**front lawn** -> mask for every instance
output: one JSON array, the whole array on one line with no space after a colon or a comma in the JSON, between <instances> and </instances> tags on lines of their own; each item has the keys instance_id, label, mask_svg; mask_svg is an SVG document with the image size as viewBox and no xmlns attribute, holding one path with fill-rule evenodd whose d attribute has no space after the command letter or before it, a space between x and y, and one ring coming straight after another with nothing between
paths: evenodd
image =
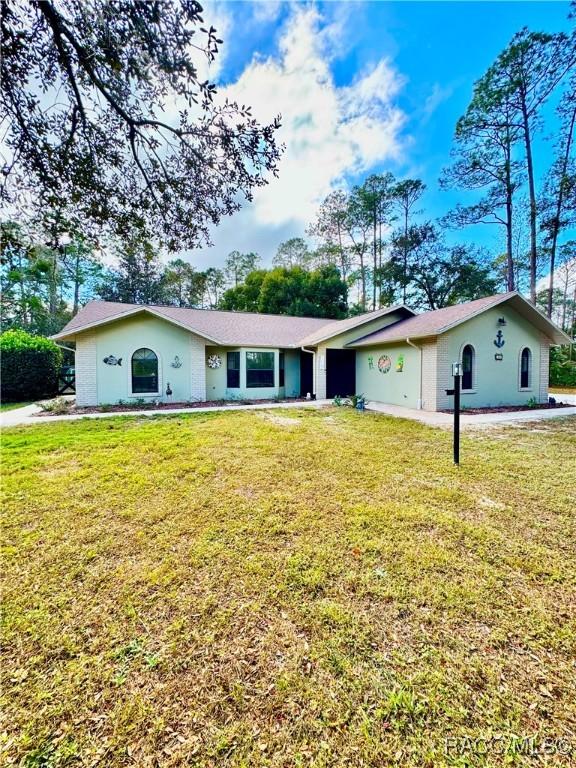
<instances>
[{"instance_id":1,"label":"front lawn","mask_svg":"<svg viewBox=\"0 0 576 768\"><path fill-rule=\"evenodd\" d=\"M512 736L573 739L576 727L575 610L576 605L575 418L464 434L460 470L451 465L451 433L375 414L339 409L311 411L302 409L95 420L28 427L4 431L4 556L3 765L44 766L274 767L399 766L405 767L535 765ZM503 736L508 758L480 746L461 755L446 738ZM550 754L548 765L569 765L566 756Z\"/></svg>"}]
</instances>

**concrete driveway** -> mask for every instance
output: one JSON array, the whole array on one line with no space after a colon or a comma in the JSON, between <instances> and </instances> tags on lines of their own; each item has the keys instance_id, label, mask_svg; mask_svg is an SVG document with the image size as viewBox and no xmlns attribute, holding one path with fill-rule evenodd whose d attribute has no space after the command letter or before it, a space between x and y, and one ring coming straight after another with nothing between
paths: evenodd
<instances>
[{"instance_id":1,"label":"concrete driveway","mask_svg":"<svg viewBox=\"0 0 576 768\"><path fill-rule=\"evenodd\" d=\"M574 403L573 407L554 409L536 409L524 411L514 411L494 413L472 414L461 413L460 421L462 428L481 426L533 421L566 417L576 415L576 396L558 394L555 398L559 401ZM447 428L453 426L453 415L448 413L431 412L374 402L367 402L367 409L388 415L416 420L429 425Z\"/></svg>"}]
</instances>

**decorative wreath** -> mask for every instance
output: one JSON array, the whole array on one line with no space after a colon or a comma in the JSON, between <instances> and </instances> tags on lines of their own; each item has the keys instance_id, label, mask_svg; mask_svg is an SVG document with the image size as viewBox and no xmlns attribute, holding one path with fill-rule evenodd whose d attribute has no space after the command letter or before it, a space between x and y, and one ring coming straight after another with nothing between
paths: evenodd
<instances>
[{"instance_id":1,"label":"decorative wreath","mask_svg":"<svg viewBox=\"0 0 576 768\"><path fill-rule=\"evenodd\" d=\"M220 368L222 364L222 358L218 355L210 355L207 360L207 364L210 369L216 369Z\"/></svg>"},{"instance_id":2,"label":"decorative wreath","mask_svg":"<svg viewBox=\"0 0 576 768\"><path fill-rule=\"evenodd\" d=\"M378 360L378 368L381 373L387 373L390 371L392 363L391 358L387 355L382 355Z\"/></svg>"}]
</instances>

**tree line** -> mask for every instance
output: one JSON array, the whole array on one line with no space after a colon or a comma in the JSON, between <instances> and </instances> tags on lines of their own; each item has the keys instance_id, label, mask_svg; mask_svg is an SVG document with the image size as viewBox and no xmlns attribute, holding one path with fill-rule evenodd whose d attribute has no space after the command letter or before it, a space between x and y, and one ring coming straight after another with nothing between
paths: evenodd
<instances>
[{"instance_id":1,"label":"tree line","mask_svg":"<svg viewBox=\"0 0 576 768\"><path fill-rule=\"evenodd\" d=\"M213 28L204 28L197 8L178 16L176 2L149 16L145 47L122 48L127 31L110 13L88 19L77 1L24 5L15 0L3 7L5 49L3 108L9 124L7 144L18 149L4 170L0 191L18 213L2 223L1 274L3 327L22 327L40 334L55 332L90 298L137 303L340 317L395 303L431 310L501 290L522 290L565 329L574 328L576 244L572 234L576 219L576 34L539 34L523 28L475 84L470 103L456 126L451 158L440 179L440 188L457 190L468 200L434 222L422 210L427 188L420 179L397 179L389 172L371 175L350 189L335 190L325 198L302 236L281 243L267 270L256 253L230 252L223 266L201 270L173 254L184 247L201 244L207 224L237 209L238 190L250 198L251 189L265 182L264 171L275 172L280 151L273 136L278 123L262 127L251 119L248 108L232 105L214 107L214 87L201 81L189 58L166 60L167 51L182 51L196 35L204 35L200 48L210 60L217 54L219 41ZM69 95L50 116L34 102L22 101L26 66ZM160 90L173 87L197 105L198 123L186 112L176 128L159 123L154 112ZM501 232L501 246L495 253L458 239L455 233L482 223ZM133 89L143 97L135 111L117 112L124 89L123 71L134 67ZM552 162L546 170L541 150L554 108L558 117ZM127 2L125 24L136 42L142 32L140 7ZM27 214L14 192L24 175L30 181L25 194L38 204ZM105 32L110 45L103 51L92 50L94 40ZM143 62L161 78L156 82L143 75ZM217 167L228 161L225 187ZM549 274L546 289L538 290L543 274ZM161 232L162 250L150 232ZM200 127L213 126L206 139Z\"/></svg>"}]
</instances>

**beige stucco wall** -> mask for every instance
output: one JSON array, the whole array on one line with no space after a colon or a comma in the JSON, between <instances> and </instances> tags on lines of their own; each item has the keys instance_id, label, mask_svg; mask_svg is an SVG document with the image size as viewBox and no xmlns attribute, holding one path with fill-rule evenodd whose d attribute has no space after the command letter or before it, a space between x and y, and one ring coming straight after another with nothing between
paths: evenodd
<instances>
[{"instance_id":1,"label":"beige stucco wall","mask_svg":"<svg viewBox=\"0 0 576 768\"><path fill-rule=\"evenodd\" d=\"M368 322L359 327L354 328L317 345L315 359L315 390L318 399L326 399L326 349L339 349L345 347L348 343L381 329L401 319L405 314L398 312L394 312ZM359 386L357 381L357 389L359 392Z\"/></svg>"},{"instance_id":2,"label":"beige stucco wall","mask_svg":"<svg viewBox=\"0 0 576 768\"><path fill-rule=\"evenodd\" d=\"M475 373L473 390L462 394L462 408L524 404L533 397L540 402L546 402L548 394L549 339L512 309L505 305L486 312L435 338L412 340L419 347L418 351L407 345L393 344L357 349L357 391L365 394L368 399L417 408L420 389L420 360L422 365L422 398L421 407L425 410L441 410L453 407L453 397L446 394L446 390L454 386L451 371L452 362L460 361L463 347L470 342L475 350ZM381 354L388 354L394 362L400 353L405 357L404 371L400 374L378 374L377 361ZM523 390L520 386L520 356L523 347L528 347L532 354L530 386ZM504 347L498 348L493 344L499 328L503 331ZM374 370L368 370L368 355L374 358ZM501 317L505 318L506 326L500 327L497 321ZM495 360L496 354L502 354L502 360Z\"/></svg>"},{"instance_id":3,"label":"beige stucco wall","mask_svg":"<svg viewBox=\"0 0 576 768\"><path fill-rule=\"evenodd\" d=\"M206 358L211 355L218 355L222 360L221 368L213 369L206 367L206 387L207 399L211 400L270 399L281 397L293 397L299 395L300 380L299 375L299 353L294 350L286 350L255 347L224 347L206 346ZM256 388L249 388L245 386L246 380L246 355L248 351L269 352L274 353L274 387ZM229 351L240 351L240 388L227 388L227 355ZM279 355L282 350L285 355L285 386L280 388L279 377Z\"/></svg>"},{"instance_id":4,"label":"beige stucco wall","mask_svg":"<svg viewBox=\"0 0 576 768\"><path fill-rule=\"evenodd\" d=\"M451 407L453 399L444 393L452 385L451 363L460 359L463 346L467 343L474 345L476 378L473 391L462 393L463 407L526 403L532 397L543 403L548 395L548 368L549 340L518 314L504 305L486 312L435 339L416 340L420 350L403 343L357 349L357 390L369 399L417 408L420 395L420 381L422 377L422 408L432 410ZM164 399L168 381L173 392L172 401L290 397L300 393L299 350L285 350L285 387L279 387L279 349L273 349L275 362L275 387L251 389L245 387L245 351L264 351L259 348L239 347L241 388L230 390L226 389L226 352L230 349L211 346L205 339L159 318L142 313L81 334L76 338L77 402L81 405L147 399ZM318 345L315 357L315 389L318 399L326 397L326 351L330 348L343 348L347 343L399 320L401 316L394 312ZM151 348L159 358L159 395L133 395L131 391L131 356L140 347ZM527 345L532 353L531 387L520 390L520 352ZM505 342L501 350L494 346L498 325L498 318L504 316L508 324L502 328ZM383 374L378 370L377 361L382 354L390 355L393 364L389 373ZM220 369L208 369L206 362L209 354L220 354L223 363ZM122 359L122 366L109 366L102 361L110 354ZM403 372L395 371L398 355L404 356ZM176 355L181 361L181 368L172 367ZM502 354L503 361L495 360L494 354ZM369 364L369 357L373 357L373 368Z\"/></svg>"},{"instance_id":5,"label":"beige stucco wall","mask_svg":"<svg viewBox=\"0 0 576 768\"><path fill-rule=\"evenodd\" d=\"M142 314L100 327L94 334L93 358L94 362L92 370L89 374L79 372L77 378L80 386L88 386L86 382L95 374L97 403L116 403L120 400L131 401L142 398L146 400L166 400L165 392L168 382L173 393L172 401L205 400L205 340L164 320L146 314ZM141 347L152 349L158 357L159 394L133 394L131 390L131 359L134 352ZM103 363L103 359L110 355L122 359L122 365L114 366ZM177 355L182 366L175 369L172 365Z\"/></svg>"},{"instance_id":6,"label":"beige stucco wall","mask_svg":"<svg viewBox=\"0 0 576 768\"><path fill-rule=\"evenodd\" d=\"M356 387L357 393L363 394L368 401L373 400L412 408L416 408L418 404L420 381L420 352L406 344L397 344L358 349L356 356ZM382 373L378 367L378 361L383 356L388 356L391 360L390 370L386 373ZM403 357L402 371L397 370L400 357Z\"/></svg>"},{"instance_id":7,"label":"beige stucco wall","mask_svg":"<svg viewBox=\"0 0 576 768\"><path fill-rule=\"evenodd\" d=\"M437 409L452 407L453 397L445 395L445 389L452 387L451 363L460 360L463 347L469 343L475 348L475 375L472 392L462 392L462 407L476 407L524 404L532 398L544 403L548 395L548 340L531 324L511 308L504 305L489 310L444 334L438 340L437 377ZM525 346L532 352L531 381L527 389L520 389L520 353ZM499 328L503 333L504 346L498 349L494 343ZM498 321L503 316L507 324L500 329ZM495 360L495 354L502 354L502 360Z\"/></svg>"}]
</instances>

